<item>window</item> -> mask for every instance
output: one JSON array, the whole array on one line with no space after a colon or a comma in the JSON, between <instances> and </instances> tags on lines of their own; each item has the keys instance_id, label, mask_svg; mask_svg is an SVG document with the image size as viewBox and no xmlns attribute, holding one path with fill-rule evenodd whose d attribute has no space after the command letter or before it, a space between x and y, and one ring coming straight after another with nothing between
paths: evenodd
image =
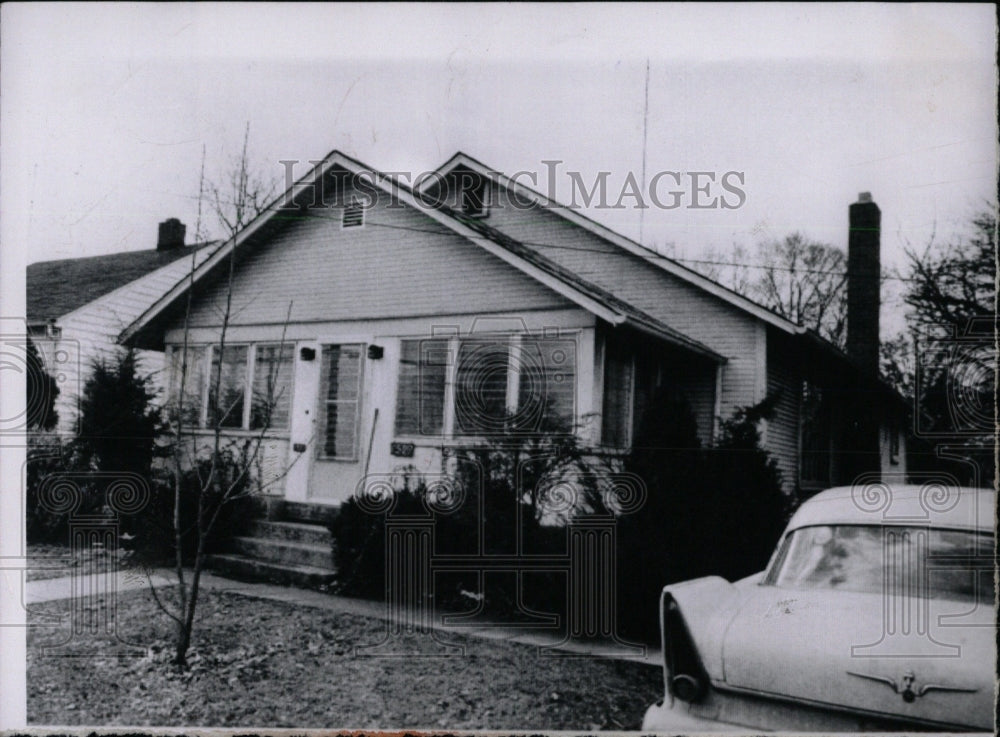
<instances>
[{"instance_id":1,"label":"window","mask_svg":"<svg viewBox=\"0 0 1000 737\"><path fill-rule=\"evenodd\" d=\"M993 537L990 533L903 526L835 525L805 527L794 530L782 543L780 551L765 578L765 584L795 590L833 590L950 600L993 604L992 567L977 564L978 551L993 549Z\"/></svg>"},{"instance_id":2,"label":"window","mask_svg":"<svg viewBox=\"0 0 1000 737\"><path fill-rule=\"evenodd\" d=\"M510 347L508 337L497 338L478 338L461 340L459 346L455 393L455 435L481 435L503 430L508 413L508 387L510 371Z\"/></svg>"},{"instance_id":3,"label":"window","mask_svg":"<svg viewBox=\"0 0 1000 737\"><path fill-rule=\"evenodd\" d=\"M175 345L170 352L171 383L170 388L170 403L175 416L185 427L200 427L202 423L205 382L204 370L206 354L206 346L187 346L187 366L185 371L183 366L184 360L184 347ZM183 376L183 388L181 386Z\"/></svg>"},{"instance_id":4,"label":"window","mask_svg":"<svg viewBox=\"0 0 1000 737\"><path fill-rule=\"evenodd\" d=\"M517 421L522 428L536 428L566 432L570 431L576 414L575 409L576 384L575 380L576 362L575 341L569 338L522 336L516 348L518 379Z\"/></svg>"},{"instance_id":5,"label":"window","mask_svg":"<svg viewBox=\"0 0 1000 737\"><path fill-rule=\"evenodd\" d=\"M445 339L402 340L395 426L396 435L442 435L444 426L444 401L448 367L449 341Z\"/></svg>"},{"instance_id":6,"label":"window","mask_svg":"<svg viewBox=\"0 0 1000 737\"><path fill-rule=\"evenodd\" d=\"M255 352L251 403L250 429L288 429L290 412L294 348L291 344L273 344L271 345L256 345Z\"/></svg>"},{"instance_id":7,"label":"window","mask_svg":"<svg viewBox=\"0 0 1000 737\"><path fill-rule=\"evenodd\" d=\"M188 428L212 429L217 421L222 428L234 430L287 430L289 426L294 362L294 345L263 344L253 345L225 345L220 358L219 346L187 346L187 367L182 396L180 384L183 347L175 346L170 349L170 398L178 418ZM216 402L215 391L217 376L219 380L219 398Z\"/></svg>"},{"instance_id":8,"label":"window","mask_svg":"<svg viewBox=\"0 0 1000 737\"><path fill-rule=\"evenodd\" d=\"M342 228L361 227L364 223L364 217L365 209L363 204L356 198L352 198L351 202L344 207L342 219Z\"/></svg>"},{"instance_id":9,"label":"window","mask_svg":"<svg viewBox=\"0 0 1000 737\"><path fill-rule=\"evenodd\" d=\"M522 432L572 430L576 408L576 341L572 336L493 335L456 339L402 340L395 430L397 435L430 435L483 436L510 429ZM454 369L454 390L448 391L448 376Z\"/></svg>"},{"instance_id":10,"label":"window","mask_svg":"<svg viewBox=\"0 0 1000 737\"><path fill-rule=\"evenodd\" d=\"M606 345L604 372L604 387L602 409L602 445L611 448L628 448L631 443L631 432L633 401L633 364L631 355L619 341L607 340Z\"/></svg>"},{"instance_id":11,"label":"window","mask_svg":"<svg viewBox=\"0 0 1000 737\"><path fill-rule=\"evenodd\" d=\"M244 428L244 408L246 399L248 347L244 345L226 345L221 352L217 346L212 347L212 361L209 379L208 422L213 428L216 424L225 428ZM218 397L215 396L218 387Z\"/></svg>"},{"instance_id":12,"label":"window","mask_svg":"<svg viewBox=\"0 0 1000 737\"><path fill-rule=\"evenodd\" d=\"M363 344L325 345L322 352L321 389L323 393L320 401L322 442L319 448L321 458L340 460L357 460Z\"/></svg>"},{"instance_id":13,"label":"window","mask_svg":"<svg viewBox=\"0 0 1000 737\"><path fill-rule=\"evenodd\" d=\"M801 454L800 475L802 484L810 486L826 486L830 484L831 448L831 416L829 399L819 387L806 380L802 388L802 403Z\"/></svg>"}]
</instances>

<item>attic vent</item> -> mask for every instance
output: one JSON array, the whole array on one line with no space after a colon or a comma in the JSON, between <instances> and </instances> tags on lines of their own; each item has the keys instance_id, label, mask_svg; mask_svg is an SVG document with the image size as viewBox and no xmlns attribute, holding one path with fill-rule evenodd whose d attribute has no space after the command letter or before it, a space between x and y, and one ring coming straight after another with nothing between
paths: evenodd
<instances>
[{"instance_id":1,"label":"attic vent","mask_svg":"<svg viewBox=\"0 0 1000 737\"><path fill-rule=\"evenodd\" d=\"M355 198L350 203L344 207L342 221L342 228L359 227L363 226L364 222L364 206L360 201Z\"/></svg>"},{"instance_id":2,"label":"attic vent","mask_svg":"<svg viewBox=\"0 0 1000 737\"><path fill-rule=\"evenodd\" d=\"M484 178L480 178L471 186L465 186L460 190L461 202L461 211L466 217L482 218L487 216L487 204L489 200L489 181Z\"/></svg>"}]
</instances>

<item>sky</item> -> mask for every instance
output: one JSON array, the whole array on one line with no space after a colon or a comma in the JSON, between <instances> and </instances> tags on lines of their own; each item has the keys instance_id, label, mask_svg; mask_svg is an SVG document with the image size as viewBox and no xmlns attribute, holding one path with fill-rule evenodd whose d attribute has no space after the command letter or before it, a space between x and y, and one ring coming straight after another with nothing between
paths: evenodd
<instances>
[{"instance_id":1,"label":"sky","mask_svg":"<svg viewBox=\"0 0 1000 737\"><path fill-rule=\"evenodd\" d=\"M567 203L574 197L572 171L589 188L605 171L609 204L615 204L630 175L645 187L645 211L632 196L618 209L591 206L584 213L630 237L689 260L797 232L845 248L848 205L869 190L883 212L883 264L900 266L903 247L948 237L995 196L997 172L995 8L991 5L663 4L498 5L140 4L51 5L14 3L0 10L0 246L11 269L30 262L153 248L159 220L178 216L194 233L203 150L207 178L219 180L238 153L248 123L250 161L263 175L283 181L286 161L309 162L338 149L382 171L427 172L461 150L504 173L534 172L541 191ZM649 182L660 172L679 172L684 202L675 209L654 206L648 196ZM691 172L713 172L707 200L723 195L740 207L693 209ZM720 189L721 176L736 171L743 201ZM662 204L674 180L659 178Z\"/></svg>"}]
</instances>

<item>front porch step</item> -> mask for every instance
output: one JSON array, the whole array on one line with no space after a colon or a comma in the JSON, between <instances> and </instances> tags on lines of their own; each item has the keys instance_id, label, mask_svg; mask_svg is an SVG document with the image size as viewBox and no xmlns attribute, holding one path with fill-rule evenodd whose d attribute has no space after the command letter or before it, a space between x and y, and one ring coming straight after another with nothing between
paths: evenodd
<instances>
[{"instance_id":1,"label":"front porch step","mask_svg":"<svg viewBox=\"0 0 1000 737\"><path fill-rule=\"evenodd\" d=\"M234 552L252 558L266 562L284 565L303 565L332 570L333 564L331 543L316 544L255 537L236 537L231 540Z\"/></svg>"},{"instance_id":2,"label":"front porch step","mask_svg":"<svg viewBox=\"0 0 1000 737\"><path fill-rule=\"evenodd\" d=\"M332 544L332 536L328 528L315 524L298 522L260 519L253 522L250 526L247 536L272 540L296 542L317 545L324 545L329 549Z\"/></svg>"},{"instance_id":3,"label":"front porch step","mask_svg":"<svg viewBox=\"0 0 1000 737\"><path fill-rule=\"evenodd\" d=\"M330 569L306 565L284 564L261 560L237 554L212 554L207 557L207 562L212 571L221 575L241 580L256 581L265 581L279 584L315 588L333 583L336 579L336 572Z\"/></svg>"},{"instance_id":4,"label":"front porch step","mask_svg":"<svg viewBox=\"0 0 1000 737\"><path fill-rule=\"evenodd\" d=\"M302 502L282 501L279 508L272 512L271 520L288 521L321 525L326 526L338 515L339 507L335 506Z\"/></svg>"}]
</instances>

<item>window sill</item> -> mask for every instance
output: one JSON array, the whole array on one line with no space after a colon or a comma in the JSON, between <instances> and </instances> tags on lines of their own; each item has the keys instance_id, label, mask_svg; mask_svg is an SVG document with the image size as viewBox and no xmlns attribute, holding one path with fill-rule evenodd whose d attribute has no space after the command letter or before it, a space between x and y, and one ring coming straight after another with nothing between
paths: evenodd
<instances>
[{"instance_id":1,"label":"window sill","mask_svg":"<svg viewBox=\"0 0 1000 737\"><path fill-rule=\"evenodd\" d=\"M220 435L224 437L235 437L251 439L259 437L266 440L276 439L277 440L288 440L290 436L287 430L265 432L262 436L259 430L249 430L234 428L224 428L220 431ZM215 431L211 429L201 428L187 428L182 432L186 435L205 437L211 437L215 435Z\"/></svg>"}]
</instances>

